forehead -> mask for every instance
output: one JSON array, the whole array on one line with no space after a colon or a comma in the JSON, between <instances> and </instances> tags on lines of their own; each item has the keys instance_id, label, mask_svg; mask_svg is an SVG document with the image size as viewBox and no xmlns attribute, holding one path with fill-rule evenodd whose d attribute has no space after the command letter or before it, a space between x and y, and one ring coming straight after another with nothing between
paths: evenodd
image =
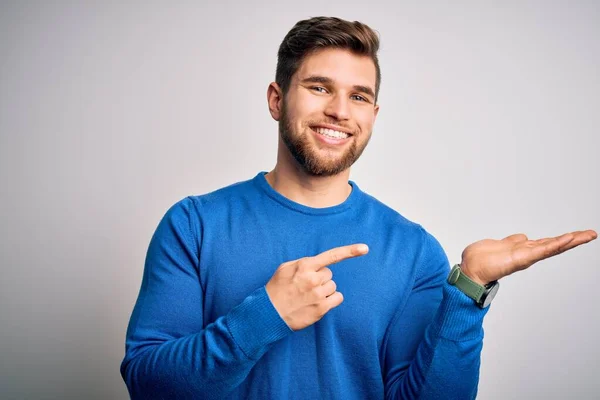
<instances>
[{"instance_id":1,"label":"forehead","mask_svg":"<svg viewBox=\"0 0 600 400\"><path fill-rule=\"evenodd\" d=\"M300 81L311 76L322 76L332 79L337 84L343 86L356 86L354 85L369 86L374 90L376 85L376 70L374 62L369 56L363 55L357 55L346 49L326 48L312 53L305 57L300 67L293 78Z\"/></svg>"}]
</instances>

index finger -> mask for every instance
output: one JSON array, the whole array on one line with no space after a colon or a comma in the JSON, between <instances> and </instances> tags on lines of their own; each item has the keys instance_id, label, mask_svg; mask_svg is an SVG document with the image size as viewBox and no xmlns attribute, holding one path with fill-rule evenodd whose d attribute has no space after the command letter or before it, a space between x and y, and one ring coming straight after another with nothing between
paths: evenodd
<instances>
[{"instance_id":1,"label":"index finger","mask_svg":"<svg viewBox=\"0 0 600 400\"><path fill-rule=\"evenodd\" d=\"M346 259L364 255L368 253L368 246L365 244L355 244L338 247L328 250L312 257L308 257L305 259L308 268L317 271L329 265L337 263Z\"/></svg>"}]
</instances>

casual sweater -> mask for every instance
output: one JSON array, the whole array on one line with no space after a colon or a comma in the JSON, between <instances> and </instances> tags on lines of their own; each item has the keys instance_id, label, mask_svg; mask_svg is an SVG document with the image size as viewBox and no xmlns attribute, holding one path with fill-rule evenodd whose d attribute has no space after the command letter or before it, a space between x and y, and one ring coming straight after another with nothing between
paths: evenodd
<instances>
[{"instance_id":1,"label":"casual sweater","mask_svg":"<svg viewBox=\"0 0 600 400\"><path fill-rule=\"evenodd\" d=\"M476 397L483 336L482 321L487 310L479 309L471 299L446 282L450 267L444 251L436 239L423 228L359 189L355 182L349 181L353 191L342 204L324 208L311 208L289 200L274 190L261 172L253 178L204 195L186 198L171 207L159 224L149 245L141 287L129 324L121 372L132 398L185 399L468 399ZM344 296L344 301L313 325L297 331L291 330L277 312L264 287L277 268L284 262L318 254L331 248L355 243L365 243L370 247L367 255L345 260L330 266L337 288Z\"/></svg>"}]
</instances>

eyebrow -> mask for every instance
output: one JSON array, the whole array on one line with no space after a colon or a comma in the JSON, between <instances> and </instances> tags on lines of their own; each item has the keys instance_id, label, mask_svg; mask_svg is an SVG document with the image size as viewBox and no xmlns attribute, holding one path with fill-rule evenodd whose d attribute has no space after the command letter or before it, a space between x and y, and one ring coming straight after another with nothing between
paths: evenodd
<instances>
[{"instance_id":1,"label":"eyebrow","mask_svg":"<svg viewBox=\"0 0 600 400\"><path fill-rule=\"evenodd\" d=\"M322 76L310 76L300 81L303 83L319 83L332 85L335 82L330 78ZM354 85L353 90L369 95L375 99L375 94L373 89L368 86L358 85Z\"/></svg>"}]
</instances>

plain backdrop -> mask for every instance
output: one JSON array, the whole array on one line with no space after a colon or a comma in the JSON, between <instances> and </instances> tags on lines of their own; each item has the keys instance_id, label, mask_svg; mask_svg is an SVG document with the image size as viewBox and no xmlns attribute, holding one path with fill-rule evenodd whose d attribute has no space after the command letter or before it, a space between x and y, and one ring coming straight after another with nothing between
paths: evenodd
<instances>
[{"instance_id":1,"label":"plain backdrop","mask_svg":"<svg viewBox=\"0 0 600 400\"><path fill-rule=\"evenodd\" d=\"M0 12L0 399L125 399L128 394L119 374L126 327L139 289L148 242L161 217L172 204L188 195L205 193L271 169L276 161L277 125L268 114L265 90L274 77L278 44L296 21L325 14L365 22L381 33L381 109L370 144L350 176L360 187L426 228L439 239L452 262L459 262L463 247L477 240L524 232L534 239L586 228L599 229L600 5L597 1L417 2L284 1L256 2L106 2L1 2ZM501 289L486 319L479 399L599 399L600 315L598 310L599 242L593 242L502 280Z\"/></svg>"}]
</instances>

